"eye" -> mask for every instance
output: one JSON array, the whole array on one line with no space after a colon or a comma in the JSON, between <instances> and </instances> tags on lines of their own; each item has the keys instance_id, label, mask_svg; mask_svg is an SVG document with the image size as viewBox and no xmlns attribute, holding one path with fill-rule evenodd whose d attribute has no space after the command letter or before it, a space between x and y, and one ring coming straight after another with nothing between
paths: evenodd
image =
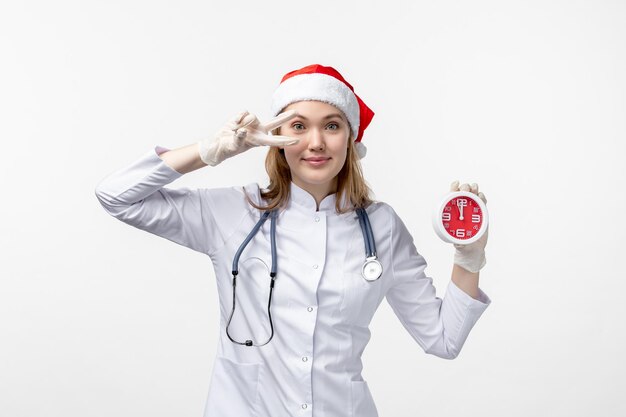
<instances>
[{"instance_id":1,"label":"eye","mask_svg":"<svg viewBox=\"0 0 626 417\"><path fill-rule=\"evenodd\" d=\"M292 124L292 128L295 130L301 130L305 127L304 126L303 124L299 122L296 122Z\"/></svg>"},{"instance_id":2,"label":"eye","mask_svg":"<svg viewBox=\"0 0 626 417\"><path fill-rule=\"evenodd\" d=\"M335 122L334 122L327 124L327 128L328 127L332 128L329 130L336 130L340 128L339 124Z\"/></svg>"}]
</instances>

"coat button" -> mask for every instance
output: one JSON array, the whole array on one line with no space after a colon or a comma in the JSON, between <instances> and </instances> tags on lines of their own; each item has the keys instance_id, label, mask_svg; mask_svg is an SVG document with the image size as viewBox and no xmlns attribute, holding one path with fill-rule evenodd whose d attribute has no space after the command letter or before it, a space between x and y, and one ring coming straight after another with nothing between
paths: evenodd
<instances>
[{"instance_id":1,"label":"coat button","mask_svg":"<svg viewBox=\"0 0 626 417\"><path fill-rule=\"evenodd\" d=\"M319 222L320 220L319 216L315 216L314 220L316 221L314 222Z\"/></svg>"},{"instance_id":2,"label":"coat button","mask_svg":"<svg viewBox=\"0 0 626 417\"><path fill-rule=\"evenodd\" d=\"M307 310L308 312L312 312L313 311L313 307L308 307Z\"/></svg>"},{"instance_id":3,"label":"coat button","mask_svg":"<svg viewBox=\"0 0 626 417\"><path fill-rule=\"evenodd\" d=\"M306 404L302 404L302 409L307 409L308 405Z\"/></svg>"},{"instance_id":4,"label":"coat button","mask_svg":"<svg viewBox=\"0 0 626 417\"><path fill-rule=\"evenodd\" d=\"M316 263L314 266L313 264L313 269L318 269L318 265Z\"/></svg>"},{"instance_id":5,"label":"coat button","mask_svg":"<svg viewBox=\"0 0 626 417\"><path fill-rule=\"evenodd\" d=\"M304 356L306 357L302 357L302 361L305 362L309 361L308 360L308 357Z\"/></svg>"}]
</instances>

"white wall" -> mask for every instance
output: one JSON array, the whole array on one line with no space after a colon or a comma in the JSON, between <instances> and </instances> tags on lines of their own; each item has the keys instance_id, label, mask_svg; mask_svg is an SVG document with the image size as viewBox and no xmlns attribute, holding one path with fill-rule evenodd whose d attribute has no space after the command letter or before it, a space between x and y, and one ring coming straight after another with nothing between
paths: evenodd
<instances>
[{"instance_id":1,"label":"white wall","mask_svg":"<svg viewBox=\"0 0 626 417\"><path fill-rule=\"evenodd\" d=\"M472 1L337 2L79 1L5 1L0 7L0 181L0 415L14 417L201 416L218 335L217 297L210 260L193 251L128 226L107 215L94 197L95 184L108 173L129 163L155 145L177 148L213 134L230 116L243 108L267 118L271 93L285 72L313 63L335 66L377 114L364 138L370 150L362 165L377 197L391 204L409 226L441 296L451 274L453 248L437 239L430 223L431 210L453 181L477 182L488 198L491 219L486 268L481 273L481 287L493 300L454 362L423 354L384 302L371 326L373 337L364 355L365 374L382 416L625 416L626 406L620 394L626 372L624 319L626 312L623 260L626 108L626 3L619 1ZM207 187L264 182L263 149L258 148L216 167L192 172L170 186Z\"/></svg>"}]
</instances>

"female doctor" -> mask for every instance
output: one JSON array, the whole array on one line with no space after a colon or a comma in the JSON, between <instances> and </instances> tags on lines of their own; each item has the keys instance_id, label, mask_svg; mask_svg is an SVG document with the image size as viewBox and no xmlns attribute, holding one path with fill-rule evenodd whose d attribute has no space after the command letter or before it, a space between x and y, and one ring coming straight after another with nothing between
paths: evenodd
<instances>
[{"instance_id":1,"label":"female doctor","mask_svg":"<svg viewBox=\"0 0 626 417\"><path fill-rule=\"evenodd\" d=\"M437 297L431 279L425 275L426 261L416 250L411 234L389 204L372 201L358 161L364 156L363 134L374 114L355 93L353 88L334 68L313 64L286 74L272 96L271 111L275 118L264 124L247 111L237 115L212 138L173 150L157 146L130 165L107 176L96 186L96 196L108 213L126 223L210 256L215 271L220 303L220 337L204 415L208 417L276 417L305 416L328 417L375 417L378 413L366 382L361 375L361 356L370 337L368 325L384 297L405 328L426 353L449 359L457 357L471 329L491 301L478 286L479 271L484 265L487 236L467 246L456 246L451 280L442 299ZM168 188L164 187L186 173L209 165L214 167L227 159L258 145L270 145L265 164L271 182L265 190L254 182L245 186L208 189ZM485 201L477 186L453 182L451 189L475 192Z\"/></svg>"}]
</instances>

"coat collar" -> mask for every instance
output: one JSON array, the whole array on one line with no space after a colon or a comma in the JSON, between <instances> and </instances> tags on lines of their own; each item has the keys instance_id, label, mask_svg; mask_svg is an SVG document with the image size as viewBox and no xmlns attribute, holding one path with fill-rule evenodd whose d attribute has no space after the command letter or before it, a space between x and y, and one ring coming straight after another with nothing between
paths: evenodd
<instances>
[{"instance_id":1,"label":"coat collar","mask_svg":"<svg viewBox=\"0 0 626 417\"><path fill-rule=\"evenodd\" d=\"M307 211L311 211L315 212L317 209L317 205L314 197L307 191L297 185L292 181L290 184L290 203ZM326 196L321 202L318 210L327 212L335 210L336 193L333 193Z\"/></svg>"}]
</instances>

